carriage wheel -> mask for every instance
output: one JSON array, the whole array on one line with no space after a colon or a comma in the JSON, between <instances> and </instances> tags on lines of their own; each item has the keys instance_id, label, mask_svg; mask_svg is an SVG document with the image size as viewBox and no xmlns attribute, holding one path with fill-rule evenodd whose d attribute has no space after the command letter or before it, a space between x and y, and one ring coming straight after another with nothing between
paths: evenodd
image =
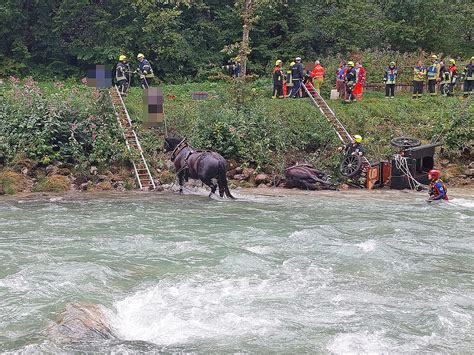
<instances>
[{"instance_id":1,"label":"carriage wheel","mask_svg":"<svg viewBox=\"0 0 474 355\"><path fill-rule=\"evenodd\" d=\"M391 139L391 143L392 145L399 148L406 149L416 147L421 145L421 141L417 139L408 137L399 137Z\"/></svg>"},{"instance_id":2,"label":"carriage wheel","mask_svg":"<svg viewBox=\"0 0 474 355\"><path fill-rule=\"evenodd\" d=\"M357 175L361 172L362 168L362 158L358 155L351 155L346 157L345 157L343 161L341 162L340 169L341 174L346 177L353 177Z\"/></svg>"}]
</instances>

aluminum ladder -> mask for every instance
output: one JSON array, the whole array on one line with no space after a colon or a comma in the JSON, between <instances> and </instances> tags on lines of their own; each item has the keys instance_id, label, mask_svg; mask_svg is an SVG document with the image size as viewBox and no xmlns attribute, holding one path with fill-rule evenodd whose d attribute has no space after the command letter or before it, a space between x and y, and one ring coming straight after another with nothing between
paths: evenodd
<instances>
[{"instance_id":1,"label":"aluminum ladder","mask_svg":"<svg viewBox=\"0 0 474 355\"><path fill-rule=\"evenodd\" d=\"M304 83L301 84L308 95L312 102L320 111L330 124L343 144L347 144L352 141L352 137L344 126L336 116L334 112L327 103L322 97L315 89L311 82L309 83L310 89L308 89ZM369 160L363 155L362 159L365 164L370 166Z\"/></svg>"},{"instance_id":2,"label":"aluminum ladder","mask_svg":"<svg viewBox=\"0 0 474 355\"><path fill-rule=\"evenodd\" d=\"M118 123L122 130L123 136L128 150L132 156L131 160L140 190L146 190L155 189L156 187L154 180L144 156L138 137L134 129L128 112L119 91L118 87L114 85L110 90L111 99ZM136 163L136 156L139 152L139 161Z\"/></svg>"},{"instance_id":3,"label":"aluminum ladder","mask_svg":"<svg viewBox=\"0 0 474 355\"><path fill-rule=\"evenodd\" d=\"M351 142L352 136L348 132L344 126L339 120L336 116L334 112L327 103L320 95L315 89L313 85L309 82L310 89L307 88L306 84L303 83L301 84L308 95L314 105L316 106L331 125L335 131L337 135L343 144L347 144Z\"/></svg>"}]
</instances>

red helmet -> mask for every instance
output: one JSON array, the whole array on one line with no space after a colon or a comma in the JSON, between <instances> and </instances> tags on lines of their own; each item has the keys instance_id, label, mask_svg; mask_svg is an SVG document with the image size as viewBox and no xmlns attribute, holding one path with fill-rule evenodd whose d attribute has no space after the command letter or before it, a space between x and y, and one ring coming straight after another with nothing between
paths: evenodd
<instances>
[{"instance_id":1,"label":"red helmet","mask_svg":"<svg viewBox=\"0 0 474 355\"><path fill-rule=\"evenodd\" d=\"M436 169L432 169L428 171L429 177L430 175L432 180L436 179L440 177L440 171Z\"/></svg>"}]
</instances>

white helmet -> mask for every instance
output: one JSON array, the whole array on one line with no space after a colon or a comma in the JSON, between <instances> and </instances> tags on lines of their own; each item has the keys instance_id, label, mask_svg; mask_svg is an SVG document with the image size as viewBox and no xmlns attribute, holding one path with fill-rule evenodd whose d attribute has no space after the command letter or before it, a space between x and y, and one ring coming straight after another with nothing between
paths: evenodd
<instances>
[{"instance_id":1,"label":"white helmet","mask_svg":"<svg viewBox=\"0 0 474 355\"><path fill-rule=\"evenodd\" d=\"M296 57L295 60L297 61L301 61L301 57Z\"/></svg>"}]
</instances>

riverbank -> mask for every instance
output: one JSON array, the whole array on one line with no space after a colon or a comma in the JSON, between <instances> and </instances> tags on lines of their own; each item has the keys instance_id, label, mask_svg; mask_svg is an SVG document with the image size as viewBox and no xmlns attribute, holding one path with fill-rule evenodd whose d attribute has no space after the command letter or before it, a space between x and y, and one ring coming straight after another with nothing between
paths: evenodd
<instances>
[{"instance_id":1,"label":"riverbank","mask_svg":"<svg viewBox=\"0 0 474 355\"><path fill-rule=\"evenodd\" d=\"M10 194L25 191L124 191L134 189L136 185L130 162L132 156L126 149L107 94L73 82L61 83L36 82L31 78L23 80L11 80L0 85L0 193ZM218 151L229 161L230 187L269 187L278 185L284 174L285 168L297 162L307 162L331 175L333 181L340 180L339 171L340 155L336 152L339 142L331 127L307 99L291 100L273 100L269 97L270 83L264 79L249 83L225 82L191 83L164 86L168 134L187 138L193 148ZM397 150L389 144L392 137L409 136L418 138L424 143L444 141L435 158L435 165L442 170L442 176L450 186L472 184L473 165L472 156L474 110L471 99L465 100L460 97L425 97L420 100L412 100L409 95L400 93L394 100L385 100L382 93L371 92L366 94L361 102L345 105L338 101L329 101L330 105L350 132L361 134L364 138L363 143L370 160L388 160ZM140 139L142 148L158 186L173 183L176 178L169 157L162 153L164 127L154 131L142 128L143 117L142 90L132 87L125 101ZM192 100L193 91L207 91L208 100ZM328 95L329 85L323 88L323 95Z\"/></svg>"}]
</instances>

